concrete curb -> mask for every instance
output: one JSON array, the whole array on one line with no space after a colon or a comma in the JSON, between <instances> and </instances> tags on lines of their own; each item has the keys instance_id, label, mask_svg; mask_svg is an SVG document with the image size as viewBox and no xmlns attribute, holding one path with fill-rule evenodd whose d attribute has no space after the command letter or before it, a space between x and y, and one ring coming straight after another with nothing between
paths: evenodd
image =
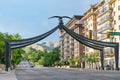
<instances>
[{"instance_id":1,"label":"concrete curb","mask_svg":"<svg viewBox=\"0 0 120 80\"><path fill-rule=\"evenodd\" d=\"M10 72L2 71L0 69L0 80L17 80L16 76L15 75L15 71L8 71Z\"/></svg>"}]
</instances>

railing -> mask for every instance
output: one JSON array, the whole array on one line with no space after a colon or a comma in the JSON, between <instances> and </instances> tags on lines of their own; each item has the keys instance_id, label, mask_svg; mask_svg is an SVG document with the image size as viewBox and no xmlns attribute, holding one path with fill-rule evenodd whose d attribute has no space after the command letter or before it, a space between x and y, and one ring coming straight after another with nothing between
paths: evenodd
<instances>
[{"instance_id":1,"label":"railing","mask_svg":"<svg viewBox=\"0 0 120 80\"><path fill-rule=\"evenodd\" d=\"M104 13L105 12L109 10L113 10L112 7L107 7L103 8L98 14L98 17Z\"/></svg>"},{"instance_id":2,"label":"railing","mask_svg":"<svg viewBox=\"0 0 120 80\"><path fill-rule=\"evenodd\" d=\"M104 31L104 30L113 28L111 23L107 24L106 24L102 26L98 29L98 32Z\"/></svg>"},{"instance_id":3,"label":"railing","mask_svg":"<svg viewBox=\"0 0 120 80\"><path fill-rule=\"evenodd\" d=\"M113 54L113 48L109 48L111 47L107 48L103 51L105 51L105 55L108 55Z\"/></svg>"},{"instance_id":4,"label":"railing","mask_svg":"<svg viewBox=\"0 0 120 80\"><path fill-rule=\"evenodd\" d=\"M107 37L106 34L100 34L102 35L98 37L98 40L101 40Z\"/></svg>"},{"instance_id":5,"label":"railing","mask_svg":"<svg viewBox=\"0 0 120 80\"><path fill-rule=\"evenodd\" d=\"M104 22L111 19L112 21L113 19L111 15L106 15L106 16L102 18L98 21L98 25L99 25Z\"/></svg>"},{"instance_id":6,"label":"railing","mask_svg":"<svg viewBox=\"0 0 120 80\"><path fill-rule=\"evenodd\" d=\"M88 24L86 20L83 24L83 26L86 26Z\"/></svg>"},{"instance_id":7,"label":"railing","mask_svg":"<svg viewBox=\"0 0 120 80\"><path fill-rule=\"evenodd\" d=\"M84 15L85 17L93 13L93 11L89 11L91 12L88 12Z\"/></svg>"}]
</instances>

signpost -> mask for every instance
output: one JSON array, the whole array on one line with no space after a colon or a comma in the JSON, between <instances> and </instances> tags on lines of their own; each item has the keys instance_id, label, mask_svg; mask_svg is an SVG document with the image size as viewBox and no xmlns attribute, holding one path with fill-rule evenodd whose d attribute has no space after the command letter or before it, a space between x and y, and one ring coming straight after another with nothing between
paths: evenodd
<instances>
[{"instance_id":1,"label":"signpost","mask_svg":"<svg viewBox=\"0 0 120 80\"><path fill-rule=\"evenodd\" d=\"M120 36L120 32L109 32L111 36L115 36L113 35L117 36Z\"/></svg>"}]
</instances>

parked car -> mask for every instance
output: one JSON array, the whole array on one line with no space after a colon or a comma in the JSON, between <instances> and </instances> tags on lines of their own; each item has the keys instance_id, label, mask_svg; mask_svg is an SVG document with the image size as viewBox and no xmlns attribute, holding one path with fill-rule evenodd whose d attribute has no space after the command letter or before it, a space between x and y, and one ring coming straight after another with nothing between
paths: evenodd
<instances>
[{"instance_id":1,"label":"parked car","mask_svg":"<svg viewBox=\"0 0 120 80\"><path fill-rule=\"evenodd\" d=\"M35 65L36 64L30 64L30 66L32 69Z\"/></svg>"}]
</instances>

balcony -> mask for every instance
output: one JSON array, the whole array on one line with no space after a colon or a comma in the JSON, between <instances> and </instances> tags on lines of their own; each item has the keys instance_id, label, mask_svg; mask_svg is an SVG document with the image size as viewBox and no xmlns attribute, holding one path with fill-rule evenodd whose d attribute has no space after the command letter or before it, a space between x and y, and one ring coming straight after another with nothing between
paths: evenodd
<instances>
[{"instance_id":1,"label":"balcony","mask_svg":"<svg viewBox=\"0 0 120 80\"><path fill-rule=\"evenodd\" d=\"M71 46L74 46L74 43L70 43Z\"/></svg>"},{"instance_id":2,"label":"balcony","mask_svg":"<svg viewBox=\"0 0 120 80\"><path fill-rule=\"evenodd\" d=\"M109 47L104 49L105 56L106 58L109 57L113 57L114 56L113 51L114 53L114 49Z\"/></svg>"},{"instance_id":3,"label":"balcony","mask_svg":"<svg viewBox=\"0 0 120 80\"><path fill-rule=\"evenodd\" d=\"M95 13L92 11L90 11L85 14L84 15L84 19L85 19L92 15L93 14Z\"/></svg>"},{"instance_id":4,"label":"balcony","mask_svg":"<svg viewBox=\"0 0 120 80\"><path fill-rule=\"evenodd\" d=\"M102 9L98 14L97 16L98 18L105 14L105 13L110 12L111 13L113 9L111 8L113 7L104 7L106 8L102 8Z\"/></svg>"},{"instance_id":5,"label":"balcony","mask_svg":"<svg viewBox=\"0 0 120 80\"><path fill-rule=\"evenodd\" d=\"M116 0L110 0L109 3L110 4L114 3Z\"/></svg>"},{"instance_id":6,"label":"balcony","mask_svg":"<svg viewBox=\"0 0 120 80\"><path fill-rule=\"evenodd\" d=\"M83 25L84 26L88 25L88 23L86 22L84 22Z\"/></svg>"},{"instance_id":7,"label":"balcony","mask_svg":"<svg viewBox=\"0 0 120 80\"><path fill-rule=\"evenodd\" d=\"M68 40L68 38L64 38L64 42L67 42Z\"/></svg>"},{"instance_id":8,"label":"balcony","mask_svg":"<svg viewBox=\"0 0 120 80\"><path fill-rule=\"evenodd\" d=\"M98 37L98 40L102 40L107 38L106 34L100 34L102 35Z\"/></svg>"},{"instance_id":9,"label":"balcony","mask_svg":"<svg viewBox=\"0 0 120 80\"><path fill-rule=\"evenodd\" d=\"M114 28L113 27L112 24L108 23L110 24L106 24L99 28L98 31L100 33L108 29L110 30Z\"/></svg>"},{"instance_id":10,"label":"balcony","mask_svg":"<svg viewBox=\"0 0 120 80\"><path fill-rule=\"evenodd\" d=\"M112 21L113 19L111 15L106 15L106 16L100 19L97 24L100 25L106 22L107 21Z\"/></svg>"}]
</instances>

